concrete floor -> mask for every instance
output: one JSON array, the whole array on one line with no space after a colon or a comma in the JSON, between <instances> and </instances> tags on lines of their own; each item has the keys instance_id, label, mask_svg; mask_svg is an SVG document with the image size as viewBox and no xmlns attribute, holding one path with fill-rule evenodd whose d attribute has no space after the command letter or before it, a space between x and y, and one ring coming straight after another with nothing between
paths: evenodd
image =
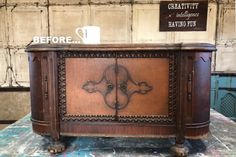
<instances>
[{"instance_id":1,"label":"concrete floor","mask_svg":"<svg viewBox=\"0 0 236 157\"><path fill-rule=\"evenodd\" d=\"M164 139L156 139L146 138L142 139L134 138L107 138L85 137L64 137L63 140L68 146L65 152L54 156L63 157L114 157L135 157L170 156L169 151L170 146L174 144L174 138ZM215 157L236 157L236 123L213 110L211 112L211 123L210 127L211 133L206 139L200 140L187 140L186 145L190 148L190 152L189 156L196 157L210 156ZM51 156L46 149L50 142L47 138L44 138L32 132L30 119L30 115L29 115L19 121L0 131L0 157L17 157L34 156L40 157Z\"/></svg>"}]
</instances>

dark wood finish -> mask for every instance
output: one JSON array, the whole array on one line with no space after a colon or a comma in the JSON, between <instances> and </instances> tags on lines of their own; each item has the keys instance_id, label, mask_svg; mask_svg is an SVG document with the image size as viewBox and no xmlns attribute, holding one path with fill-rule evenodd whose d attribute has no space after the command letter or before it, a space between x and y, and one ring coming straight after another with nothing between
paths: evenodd
<instances>
[{"instance_id":1,"label":"dark wood finish","mask_svg":"<svg viewBox=\"0 0 236 157\"><path fill-rule=\"evenodd\" d=\"M29 92L30 90L30 88L28 87L0 87L0 92Z\"/></svg>"},{"instance_id":2,"label":"dark wood finish","mask_svg":"<svg viewBox=\"0 0 236 157\"><path fill-rule=\"evenodd\" d=\"M107 137L120 136L141 137L174 137L175 131L175 126L173 125L149 125L137 123L119 123L115 122L111 123L101 123L97 124L87 123L82 123L79 125L75 122L62 122L61 125L63 129L64 130L61 130L63 135L78 136L78 135L83 136L103 136Z\"/></svg>"},{"instance_id":3,"label":"dark wood finish","mask_svg":"<svg viewBox=\"0 0 236 157\"><path fill-rule=\"evenodd\" d=\"M172 149L176 155L186 155L187 149L184 145L185 138L199 138L205 136L209 131L209 119L210 105L209 101L210 81L210 70L211 52L216 50L214 45L206 44L112 44L90 45L65 45L43 44L41 45L31 45L25 50L29 53L30 71L31 101L33 130L39 134L46 135L50 135L54 141L54 145L48 149L52 152L58 152L63 150L64 146L59 141L60 135L69 136L121 136L144 137L176 137L176 144Z\"/></svg>"},{"instance_id":4,"label":"dark wood finish","mask_svg":"<svg viewBox=\"0 0 236 157\"><path fill-rule=\"evenodd\" d=\"M16 122L18 120L0 120L0 124L11 124Z\"/></svg>"},{"instance_id":5,"label":"dark wood finish","mask_svg":"<svg viewBox=\"0 0 236 157\"><path fill-rule=\"evenodd\" d=\"M46 92L48 92L48 98L45 94L46 99L48 99L49 110L49 114L54 118L50 118L49 121L50 126L51 136L53 139L54 140L59 140L60 132L59 119L58 102L58 97L57 93L58 89L57 82L58 82L57 73L57 54L53 52L49 52L48 59L48 79L46 87Z\"/></svg>"}]
</instances>

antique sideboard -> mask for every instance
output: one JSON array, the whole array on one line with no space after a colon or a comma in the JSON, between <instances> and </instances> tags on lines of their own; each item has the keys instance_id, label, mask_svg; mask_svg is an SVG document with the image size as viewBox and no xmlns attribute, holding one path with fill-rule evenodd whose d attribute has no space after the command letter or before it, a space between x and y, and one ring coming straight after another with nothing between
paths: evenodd
<instances>
[{"instance_id":1,"label":"antique sideboard","mask_svg":"<svg viewBox=\"0 0 236 157\"><path fill-rule=\"evenodd\" d=\"M197 139L205 136L209 132L210 92L211 54L216 50L214 45L203 43L186 44L180 43L178 44L105 44L93 45L71 44L40 44L28 46L26 50L29 56L30 80L31 104L33 131L41 135L50 135L53 141L49 149L50 152L55 153L63 151L66 148L60 140L60 136L99 136L112 137L116 136L135 137L176 137L176 144L170 149L178 156L183 156L187 154L188 150L184 143L185 138L192 138Z\"/></svg>"}]
</instances>

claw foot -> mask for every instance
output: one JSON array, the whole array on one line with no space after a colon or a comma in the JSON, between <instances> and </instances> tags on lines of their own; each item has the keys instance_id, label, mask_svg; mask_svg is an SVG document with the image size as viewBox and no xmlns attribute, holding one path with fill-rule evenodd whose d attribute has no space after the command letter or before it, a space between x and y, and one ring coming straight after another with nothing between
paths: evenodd
<instances>
[{"instance_id":1,"label":"claw foot","mask_svg":"<svg viewBox=\"0 0 236 157\"><path fill-rule=\"evenodd\" d=\"M189 151L188 147L187 147L182 144L177 144L171 147L171 151L173 155L179 157L183 157L187 156Z\"/></svg>"},{"instance_id":2,"label":"claw foot","mask_svg":"<svg viewBox=\"0 0 236 157\"><path fill-rule=\"evenodd\" d=\"M48 147L48 151L53 154L58 153L60 153L64 151L65 149L65 145L62 143L58 141L55 142L54 142Z\"/></svg>"}]
</instances>

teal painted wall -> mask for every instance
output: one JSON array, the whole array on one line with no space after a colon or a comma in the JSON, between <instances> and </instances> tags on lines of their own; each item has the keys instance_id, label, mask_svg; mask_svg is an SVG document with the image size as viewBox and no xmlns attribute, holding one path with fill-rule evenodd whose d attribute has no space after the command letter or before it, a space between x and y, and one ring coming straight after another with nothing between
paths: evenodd
<instances>
[{"instance_id":1,"label":"teal painted wall","mask_svg":"<svg viewBox=\"0 0 236 157\"><path fill-rule=\"evenodd\" d=\"M219 112L235 121L236 121L236 74L212 74L211 81L211 108L212 108Z\"/></svg>"}]
</instances>

